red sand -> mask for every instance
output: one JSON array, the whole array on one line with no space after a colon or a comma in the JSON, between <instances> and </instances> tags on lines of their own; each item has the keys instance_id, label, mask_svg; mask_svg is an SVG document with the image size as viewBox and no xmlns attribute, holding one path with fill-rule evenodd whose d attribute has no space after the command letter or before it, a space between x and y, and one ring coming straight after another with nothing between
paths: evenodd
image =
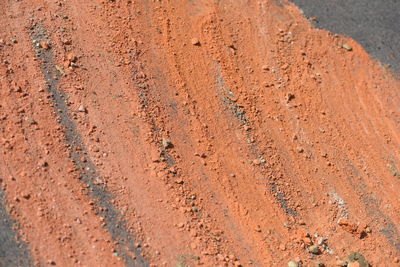
<instances>
[{"instance_id":1,"label":"red sand","mask_svg":"<svg viewBox=\"0 0 400 267\"><path fill-rule=\"evenodd\" d=\"M12 217L19 222L21 234L29 245L36 264L67 266L78 262L83 266L117 266L125 264L114 254L115 244L95 210L70 156L61 125L58 120L30 37L33 22L42 25L51 36L50 48L55 55L56 65L67 75L61 80L60 89L69 96L68 105L91 158L107 187L115 196L114 203L126 218L128 227L137 238L146 259L155 266L197 265L212 266L286 266L289 260L302 261L305 267L320 261L331 267L352 252L361 252L373 266L399 266L400 248L400 203L398 199L400 188L400 135L399 82L351 39L314 28L293 5L279 6L273 1L164 1L92 0L84 1L4 0L0 5L0 38L5 41L0 46L0 174ZM306 249L312 244L320 244L321 255L313 255ZM76 56L76 67L71 67L71 53ZM164 139L169 139L173 146L163 147ZM352 51L342 48L343 43L352 47ZM87 112L78 112L81 105Z\"/></svg>"}]
</instances>

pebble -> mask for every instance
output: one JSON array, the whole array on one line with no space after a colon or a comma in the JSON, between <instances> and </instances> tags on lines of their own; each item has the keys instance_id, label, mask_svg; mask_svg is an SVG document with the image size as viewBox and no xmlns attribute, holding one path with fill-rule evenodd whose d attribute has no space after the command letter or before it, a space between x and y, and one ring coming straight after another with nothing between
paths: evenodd
<instances>
[{"instance_id":1,"label":"pebble","mask_svg":"<svg viewBox=\"0 0 400 267\"><path fill-rule=\"evenodd\" d=\"M326 239L323 237L319 237L317 240L317 244L321 246L322 245L325 243Z\"/></svg>"},{"instance_id":2,"label":"pebble","mask_svg":"<svg viewBox=\"0 0 400 267\"><path fill-rule=\"evenodd\" d=\"M305 244L306 245L311 246L313 242L312 241L310 237L305 237L304 236L303 241Z\"/></svg>"},{"instance_id":3,"label":"pebble","mask_svg":"<svg viewBox=\"0 0 400 267\"><path fill-rule=\"evenodd\" d=\"M347 50L348 51L352 51L353 48L349 45L347 44L343 44L342 47L343 48Z\"/></svg>"},{"instance_id":4,"label":"pebble","mask_svg":"<svg viewBox=\"0 0 400 267\"><path fill-rule=\"evenodd\" d=\"M41 43L40 41L40 47L46 50L47 50L51 47L50 46L47 42L42 41Z\"/></svg>"},{"instance_id":5,"label":"pebble","mask_svg":"<svg viewBox=\"0 0 400 267\"><path fill-rule=\"evenodd\" d=\"M62 42L64 45L71 45L72 42L71 41L67 39L63 39Z\"/></svg>"},{"instance_id":6,"label":"pebble","mask_svg":"<svg viewBox=\"0 0 400 267\"><path fill-rule=\"evenodd\" d=\"M318 246L316 245L310 245L312 246L308 247L309 252L313 254L319 254L320 252L320 250Z\"/></svg>"},{"instance_id":7,"label":"pebble","mask_svg":"<svg viewBox=\"0 0 400 267\"><path fill-rule=\"evenodd\" d=\"M179 178L175 180L175 183L179 184L183 184L184 182L182 178Z\"/></svg>"},{"instance_id":8,"label":"pebble","mask_svg":"<svg viewBox=\"0 0 400 267\"><path fill-rule=\"evenodd\" d=\"M288 267L300 267L299 263L294 261L289 261L288 263Z\"/></svg>"},{"instance_id":9,"label":"pebble","mask_svg":"<svg viewBox=\"0 0 400 267\"><path fill-rule=\"evenodd\" d=\"M78 109L79 112L86 112L86 108L81 104Z\"/></svg>"},{"instance_id":10,"label":"pebble","mask_svg":"<svg viewBox=\"0 0 400 267\"><path fill-rule=\"evenodd\" d=\"M69 53L67 56L67 60L71 62L76 62L78 59L76 55L72 53Z\"/></svg>"},{"instance_id":11,"label":"pebble","mask_svg":"<svg viewBox=\"0 0 400 267\"><path fill-rule=\"evenodd\" d=\"M191 40L191 44L197 46L201 45L200 44L200 41L196 38L192 38Z\"/></svg>"},{"instance_id":12,"label":"pebble","mask_svg":"<svg viewBox=\"0 0 400 267\"><path fill-rule=\"evenodd\" d=\"M162 141L162 145L164 149L172 148L173 147L172 143L169 139L163 138Z\"/></svg>"}]
</instances>

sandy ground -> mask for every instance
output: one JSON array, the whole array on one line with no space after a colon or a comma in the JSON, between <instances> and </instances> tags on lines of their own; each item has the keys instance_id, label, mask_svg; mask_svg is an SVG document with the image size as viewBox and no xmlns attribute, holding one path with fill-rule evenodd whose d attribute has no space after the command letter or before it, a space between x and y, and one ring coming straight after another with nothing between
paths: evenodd
<instances>
[{"instance_id":1,"label":"sandy ground","mask_svg":"<svg viewBox=\"0 0 400 267\"><path fill-rule=\"evenodd\" d=\"M377 266L400 266L400 203L398 199L400 188L400 129L399 82L385 66L374 60L355 40L315 28L296 6L288 2L278 4L274 1L181 1L81 0L58 1L34 0L17 1L5 0L0 3L0 142L0 184L5 203L0 210L2 221L0 238L10 242L0 244L0 264L31 266L288 266L315 266L319 262L329 266Z\"/></svg>"}]
</instances>

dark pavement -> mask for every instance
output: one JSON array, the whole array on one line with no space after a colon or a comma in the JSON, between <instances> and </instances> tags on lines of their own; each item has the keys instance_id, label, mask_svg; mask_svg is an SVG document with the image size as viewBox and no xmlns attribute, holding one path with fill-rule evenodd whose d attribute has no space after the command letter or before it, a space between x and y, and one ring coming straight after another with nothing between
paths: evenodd
<instances>
[{"instance_id":1,"label":"dark pavement","mask_svg":"<svg viewBox=\"0 0 400 267\"><path fill-rule=\"evenodd\" d=\"M398 73L400 72L400 0L291 0L303 10L306 17L310 17L314 16L318 18L314 23L315 27L328 30L334 33L347 35L354 39L364 47L368 53L385 64L390 64L391 68Z\"/></svg>"}]
</instances>

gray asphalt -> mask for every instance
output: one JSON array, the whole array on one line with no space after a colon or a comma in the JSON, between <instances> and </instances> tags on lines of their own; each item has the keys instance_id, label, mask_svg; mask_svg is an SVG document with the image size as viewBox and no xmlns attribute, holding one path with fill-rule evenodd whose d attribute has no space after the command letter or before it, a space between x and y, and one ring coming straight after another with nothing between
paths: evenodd
<instances>
[{"instance_id":1,"label":"gray asphalt","mask_svg":"<svg viewBox=\"0 0 400 267\"><path fill-rule=\"evenodd\" d=\"M325 29L338 34L343 34L349 36L361 44L368 53L385 64L390 64L391 69L399 74L400 70L400 0L290 0L301 8L307 17L317 16L317 20L313 23L317 28Z\"/></svg>"}]
</instances>

